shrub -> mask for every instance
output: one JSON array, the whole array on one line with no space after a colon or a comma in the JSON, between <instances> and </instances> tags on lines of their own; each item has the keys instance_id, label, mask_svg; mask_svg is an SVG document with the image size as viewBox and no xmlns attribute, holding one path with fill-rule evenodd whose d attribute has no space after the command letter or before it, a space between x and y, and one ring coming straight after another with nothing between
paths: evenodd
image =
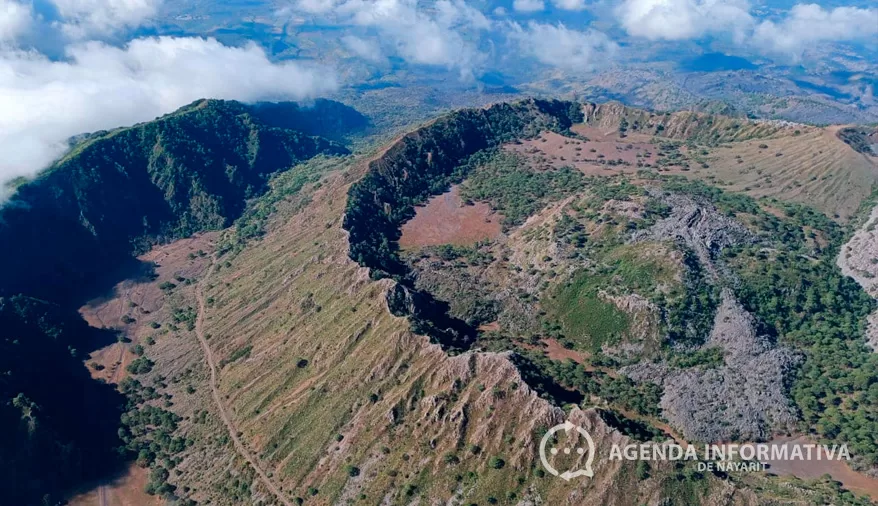
<instances>
[{"instance_id":1,"label":"shrub","mask_svg":"<svg viewBox=\"0 0 878 506\"><path fill-rule=\"evenodd\" d=\"M131 374L145 374L150 372L154 366L154 362L145 357L139 357L133 361L127 366L126 370Z\"/></svg>"},{"instance_id":2,"label":"shrub","mask_svg":"<svg viewBox=\"0 0 878 506\"><path fill-rule=\"evenodd\" d=\"M501 469L506 466L505 460L498 456L494 456L489 459L488 466L495 469Z\"/></svg>"}]
</instances>

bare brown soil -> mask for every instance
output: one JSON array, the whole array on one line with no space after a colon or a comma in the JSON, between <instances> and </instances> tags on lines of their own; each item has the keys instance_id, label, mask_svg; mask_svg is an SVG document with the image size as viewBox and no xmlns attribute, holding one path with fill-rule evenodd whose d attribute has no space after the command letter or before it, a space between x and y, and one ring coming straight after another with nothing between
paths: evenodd
<instances>
[{"instance_id":1,"label":"bare brown soil","mask_svg":"<svg viewBox=\"0 0 878 506\"><path fill-rule=\"evenodd\" d=\"M484 332L499 331L501 328L499 322L496 321L483 324L478 327L478 330Z\"/></svg>"},{"instance_id":2,"label":"bare brown soil","mask_svg":"<svg viewBox=\"0 0 878 506\"><path fill-rule=\"evenodd\" d=\"M163 500L155 496L150 496L145 493L144 489L148 481L148 470L132 464L125 474L109 483L73 497L69 502L70 506L156 506L164 504Z\"/></svg>"},{"instance_id":3,"label":"bare brown soil","mask_svg":"<svg viewBox=\"0 0 878 506\"><path fill-rule=\"evenodd\" d=\"M545 351L547 356L553 360L560 361L571 360L577 363L582 364L587 363L588 355L585 353L566 348L554 339L545 339L542 341L546 346Z\"/></svg>"},{"instance_id":4,"label":"bare brown soil","mask_svg":"<svg viewBox=\"0 0 878 506\"><path fill-rule=\"evenodd\" d=\"M837 481L841 483L844 488L858 494L864 494L870 496L874 501L878 501L878 479L867 476L852 469L846 461L832 460L812 460L767 461L770 466L768 472L781 476L795 476L802 479L815 479L827 474ZM769 444L776 445L794 445L815 444L805 437L798 437L782 437L774 440Z\"/></svg>"},{"instance_id":5,"label":"bare brown soil","mask_svg":"<svg viewBox=\"0 0 878 506\"><path fill-rule=\"evenodd\" d=\"M572 126L570 130L589 140L576 139L545 131L537 138L506 145L505 149L525 156L535 170L570 166L590 175L633 174L642 169L657 170L664 174L675 174L703 180L728 190L742 192L754 197L771 197L807 204L840 221L844 221L854 214L868 194L878 174L878 159L855 151L836 136L837 127L788 129L770 136L742 136L737 141L691 149L680 141L631 132L623 138L616 128L580 124ZM661 141L672 141L677 147L679 157L674 164L662 152Z\"/></svg>"},{"instance_id":6,"label":"bare brown soil","mask_svg":"<svg viewBox=\"0 0 878 506\"><path fill-rule=\"evenodd\" d=\"M169 311L166 306L167 296L159 287L162 282L169 281L181 285L176 289L182 292L190 288L176 278L190 279L198 277L208 263L207 252L212 251L215 234L204 234L160 246L139 257L141 261L153 264L156 278L126 280L115 286L112 295L92 301L80 308L80 314L87 323L93 327L117 330L127 338L127 342L117 342L92 352L86 362L92 377L116 385L128 375L126 368L137 356L131 351L135 345L143 343L147 336L156 334L157 330L149 325L153 322L161 323L164 329L169 321ZM145 493L144 488L148 480L148 471L132 464L123 475L108 483L99 484L94 488L73 498L71 504L84 506L93 504L101 506L143 506L163 503L163 501ZM130 318L129 324L122 320L126 317Z\"/></svg>"},{"instance_id":7,"label":"bare brown soil","mask_svg":"<svg viewBox=\"0 0 878 506\"><path fill-rule=\"evenodd\" d=\"M116 384L127 376L126 366L137 357L130 351L134 345L139 344L149 335L157 332L149 326L151 322L165 322L168 316L164 310L166 295L158 286L165 280L183 286L176 278L192 279L201 274L209 260L204 256L199 256L197 251L212 252L215 234L203 234L155 248L138 258L154 265L156 279L125 280L115 287L112 296L94 300L80 308L80 314L89 325L96 328L114 329L124 334L131 341L127 343L117 342L93 352L87 360L92 377ZM91 364L103 366L101 370L95 369ZM134 320L129 323L122 321L126 317ZM180 291L188 287L180 286Z\"/></svg>"},{"instance_id":8,"label":"bare brown soil","mask_svg":"<svg viewBox=\"0 0 878 506\"><path fill-rule=\"evenodd\" d=\"M523 348L536 351L540 351L551 360L563 362L567 360L571 360L578 364L582 365L585 370L590 372L594 372L599 370L615 377L617 373L611 369L594 367L588 360L590 354L583 352L565 348L561 343L551 338L541 339L539 346L527 343L520 342L517 344Z\"/></svg>"},{"instance_id":9,"label":"bare brown soil","mask_svg":"<svg viewBox=\"0 0 878 506\"><path fill-rule=\"evenodd\" d=\"M605 132L598 128L585 125L575 125L571 130L587 138L587 141L565 137L553 132L545 132L538 137L515 144L506 145L506 149L526 156L536 168L542 168L571 166L588 175L606 175L610 173L635 173L645 166L651 166L656 163L658 148L649 142L649 137L642 134L632 134L623 138L616 132Z\"/></svg>"},{"instance_id":10,"label":"bare brown soil","mask_svg":"<svg viewBox=\"0 0 878 506\"><path fill-rule=\"evenodd\" d=\"M430 199L426 206L420 207L416 210L416 215L402 226L402 235L399 242L401 249L445 244L470 245L482 240L491 239L500 235L502 216L492 211L487 203L466 204L461 200L458 186L453 186L448 192Z\"/></svg>"}]
</instances>

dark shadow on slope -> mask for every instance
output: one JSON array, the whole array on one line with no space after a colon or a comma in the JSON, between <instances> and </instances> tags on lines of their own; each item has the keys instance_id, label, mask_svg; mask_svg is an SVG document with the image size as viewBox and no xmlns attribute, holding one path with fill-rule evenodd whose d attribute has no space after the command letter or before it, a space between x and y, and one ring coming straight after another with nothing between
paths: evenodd
<instances>
[{"instance_id":1,"label":"dark shadow on slope","mask_svg":"<svg viewBox=\"0 0 878 506\"><path fill-rule=\"evenodd\" d=\"M560 406L567 404L573 404L580 405L583 401L585 397L579 391L566 389L562 386L553 378L545 373L540 367L527 357L517 353L512 355L511 360L515 365L519 371L524 382L538 393L542 397L547 399L555 405Z\"/></svg>"},{"instance_id":2,"label":"dark shadow on slope","mask_svg":"<svg viewBox=\"0 0 878 506\"><path fill-rule=\"evenodd\" d=\"M292 102L275 103L261 102L252 106L253 115L265 124L274 127L298 130L310 135L314 135L338 141L348 141L353 137L363 132L370 124L368 118L355 109L340 102L318 98L313 104L300 105Z\"/></svg>"},{"instance_id":3,"label":"dark shadow on slope","mask_svg":"<svg viewBox=\"0 0 878 506\"><path fill-rule=\"evenodd\" d=\"M625 417L616 411L605 409L598 409L598 413L603 421L620 432L636 440L645 442L664 439L667 437L662 431L643 422Z\"/></svg>"},{"instance_id":4,"label":"dark shadow on slope","mask_svg":"<svg viewBox=\"0 0 878 506\"><path fill-rule=\"evenodd\" d=\"M435 299L431 294L396 283L386 294L387 307L394 316L403 317L408 317L412 327L412 331L418 334L429 336L435 341L441 344L449 351L462 351L470 348L478 335L475 329L462 320L450 316L450 309L448 303Z\"/></svg>"},{"instance_id":5,"label":"dark shadow on slope","mask_svg":"<svg viewBox=\"0 0 878 506\"><path fill-rule=\"evenodd\" d=\"M64 492L84 482L121 472L123 463L115 449L119 446L117 431L124 398L113 386L93 380L81 361L89 350L108 345L116 339L116 332L91 328L75 312L30 297L0 298L0 328L4 329L0 343L0 370L4 371L4 380L0 382L0 398L7 400L0 405L0 430L4 435L0 456L4 471L0 476L4 498L10 504L35 504L49 497L51 505L63 497Z\"/></svg>"}]
</instances>

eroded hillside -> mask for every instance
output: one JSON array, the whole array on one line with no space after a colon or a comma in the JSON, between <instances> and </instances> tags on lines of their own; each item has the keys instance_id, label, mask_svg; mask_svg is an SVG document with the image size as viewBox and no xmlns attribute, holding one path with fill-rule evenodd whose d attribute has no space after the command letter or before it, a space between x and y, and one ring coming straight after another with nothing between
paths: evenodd
<instances>
[{"instance_id":1,"label":"eroded hillside","mask_svg":"<svg viewBox=\"0 0 878 506\"><path fill-rule=\"evenodd\" d=\"M119 437L138 466L149 468L148 492L184 503L215 504L698 504L867 504L834 482L744 473L701 473L692 463L595 461L595 479L565 481L547 474L540 464L536 445L549 428L568 419L588 429L603 456L612 444L643 441L765 440L780 432L849 444L863 473L875 466L875 356L867 351L860 324L876 304L834 265L847 215L801 206L798 194L782 191L769 197L709 184L713 153L748 149L749 143L802 138L822 131L691 114L663 116L619 108L534 100L451 113L373 153L362 156L315 158L272 179L267 194L249 202L232 228L157 247L139 259L153 266L147 277L120 283L109 297L93 301L81 310L91 323L119 330L125 338L88 359L93 375L117 384L127 399ZM450 213L461 221L434 240L412 229L429 198L444 194L454 184ZM865 196L826 185L814 186L835 209L857 209ZM863 480L851 485L858 494L874 492L869 478L843 467ZM494 220L478 234L468 235L467 220ZM813 167L801 157L786 170L805 173ZM781 171L760 158L756 170ZM759 381L736 382L743 374Z\"/></svg>"},{"instance_id":2,"label":"eroded hillside","mask_svg":"<svg viewBox=\"0 0 878 506\"><path fill-rule=\"evenodd\" d=\"M299 497L312 504L369 503L408 504L415 500L521 503L657 504L670 497L691 504L758 504L746 483L727 482L667 463L656 463L646 477L631 463L596 462L596 480L566 483L544 473L537 462L536 443L547 428L568 418L588 428L604 454L612 443L624 443L630 437L605 421L618 422L608 411L574 408L567 414L532 389L508 353L473 351L451 356L425 337L414 335L405 319L390 315L385 298L396 281L369 279L368 271L347 258L347 236L339 225L347 189L365 170L362 161L341 173L336 173L280 204L263 238L232 257L218 257L213 271L188 286L203 286L203 336L216 359L219 397L244 448L237 449L223 429L216 403L212 399L204 357L197 352L197 327L158 334L153 345L145 345L145 355L155 361L155 369L135 376L139 381L171 396L172 404L165 409L182 417L175 431L191 443L184 449L168 455L175 463L169 480L182 496L215 504L265 503L296 504ZM784 491L770 484L774 495L800 503L810 493L796 487ZM166 467L161 452L153 467ZM245 459L252 458L259 474ZM188 305L199 298L190 294Z\"/></svg>"}]
</instances>

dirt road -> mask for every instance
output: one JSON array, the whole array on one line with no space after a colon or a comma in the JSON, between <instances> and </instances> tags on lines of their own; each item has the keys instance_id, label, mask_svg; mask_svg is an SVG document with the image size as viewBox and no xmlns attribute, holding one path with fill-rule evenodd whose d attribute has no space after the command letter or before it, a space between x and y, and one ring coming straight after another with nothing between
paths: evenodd
<instances>
[{"instance_id":1,"label":"dirt road","mask_svg":"<svg viewBox=\"0 0 878 506\"><path fill-rule=\"evenodd\" d=\"M99 505L102 506L108 506L106 490L105 486L101 485L98 489L98 495Z\"/></svg>"},{"instance_id":2,"label":"dirt road","mask_svg":"<svg viewBox=\"0 0 878 506\"><path fill-rule=\"evenodd\" d=\"M109 379L109 383L116 384L121 370L125 351L126 349L124 344L119 344L120 351L118 358L114 364L112 373ZM97 490L99 506L109 506L109 503L107 499L107 485L100 485Z\"/></svg>"},{"instance_id":3,"label":"dirt road","mask_svg":"<svg viewBox=\"0 0 878 506\"><path fill-rule=\"evenodd\" d=\"M204 336L204 317L206 310L204 294L204 288L213 272L215 263L211 265L197 285L195 294L198 306L198 312L196 320L195 331L198 340L203 350L210 372L210 387L212 395L221 418L227 428L229 435L238 454L247 461L256 472L262 482L280 502L286 506L292 506L292 502L284 495L280 489L268 476L258 464L256 459L247 449L239 438L237 429L229 416L225 406L222 401L222 397L217 385L217 370L215 360L211 350Z\"/></svg>"}]
</instances>

